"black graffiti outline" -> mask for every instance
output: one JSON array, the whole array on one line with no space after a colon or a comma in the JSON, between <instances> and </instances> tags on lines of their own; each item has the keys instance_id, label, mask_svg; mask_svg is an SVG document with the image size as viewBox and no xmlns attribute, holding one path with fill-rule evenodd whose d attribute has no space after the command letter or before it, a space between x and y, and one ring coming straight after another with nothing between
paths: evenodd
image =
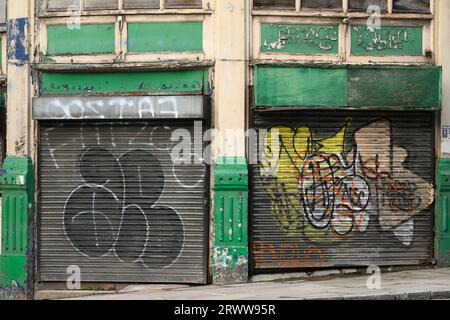
<instances>
[{"instance_id":1,"label":"black graffiti outline","mask_svg":"<svg viewBox=\"0 0 450 320\"><path fill-rule=\"evenodd\" d=\"M334 175L343 169L343 171L352 170L354 167L355 160L352 166L346 167L343 160L340 156L335 154L325 155L320 155L314 154L304 159L301 171L299 193L305 216L311 225L320 230L327 230L331 226L334 232L341 236L350 235L354 230L356 222L356 211L359 215L363 215L369 204L370 198L370 189L367 182L362 176L358 175L354 172L350 175L346 175L339 178ZM336 216L337 208L342 204L337 201L337 195L342 195L342 198L350 201L353 208L346 207L351 211L351 224L347 232L340 232L336 227L332 225ZM319 156L330 170L328 175L322 176L320 170L320 165L318 168L320 181L316 184L315 179L313 175L313 185L306 188L304 187L305 171L305 164L308 163L309 169L311 164L310 159ZM310 207L308 191L312 187L315 193L317 186L326 194L322 194L322 201L327 203L323 214L317 219L313 212L315 208L311 209ZM360 179L364 186L355 188L360 193L353 193L354 189L347 184L353 183L356 179ZM334 170L331 158L337 159L342 167ZM325 219L325 224L321 225L317 224ZM355 195L359 201L353 202ZM364 188L368 192L364 194ZM366 198L361 202L362 197Z\"/></svg>"},{"instance_id":2,"label":"black graffiti outline","mask_svg":"<svg viewBox=\"0 0 450 320\"><path fill-rule=\"evenodd\" d=\"M178 261L184 250L185 238L185 227L182 219L179 213L173 207L158 205L165 189L165 185L164 170L161 165L161 171L163 186L156 199L151 202L149 213L146 213L145 209L138 204L133 203L127 204L126 178L121 160L125 156L134 152L140 152L151 156L153 160L159 163L159 160L149 152L141 149L135 149L127 151L117 158L108 149L97 146L93 146L85 150L82 154L78 163L78 171L82 180L83 184L75 188L70 194L65 202L62 214L64 234L74 249L80 254L90 259L102 258L109 255L113 252L120 262L125 263L140 263L148 269L152 267L144 258L147 250L150 250L149 242L151 226L147 215L152 213L152 211L157 212L168 210L171 214L175 214L178 220L179 224L177 228L181 229L182 239L177 241L181 243L178 253L175 258L171 259L167 264L158 267L164 269L169 268ZM114 241L109 250L99 256L93 257L92 255L85 252L77 246L68 231L68 227L66 224L66 215L70 202L79 190L84 190L87 188L92 189L99 188L111 194L117 201L121 200L120 222L115 229L109 217L103 213L102 214L111 228ZM122 193L119 198L107 185L112 179L105 180L102 184L97 182L91 183L85 175L83 177L82 161L85 155L93 150L97 151L106 151L109 155L113 157L118 166L122 184L120 193ZM131 208L134 208L139 210L145 220L145 241L139 254L136 258L130 261L125 261L119 252L118 243L120 241L124 226L124 220L126 216L125 212ZM72 222L83 212L79 212L74 216L72 216ZM97 239L95 217L93 217L94 221L95 239ZM94 191L93 196L95 207L95 193ZM98 240L95 245L99 247Z\"/></svg>"}]
</instances>

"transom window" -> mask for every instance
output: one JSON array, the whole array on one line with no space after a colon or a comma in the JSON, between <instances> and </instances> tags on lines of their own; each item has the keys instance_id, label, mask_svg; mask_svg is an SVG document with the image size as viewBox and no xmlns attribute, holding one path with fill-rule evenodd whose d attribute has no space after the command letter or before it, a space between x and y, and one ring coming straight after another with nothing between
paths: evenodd
<instances>
[{"instance_id":1,"label":"transom window","mask_svg":"<svg viewBox=\"0 0 450 320\"><path fill-rule=\"evenodd\" d=\"M119 10L119 0L46 0L45 6L44 6L47 11L65 11L78 10L82 7L82 10ZM170 9L183 8L202 8L202 0L162 0L164 1L156 0L123 0L123 9L159 9L166 8Z\"/></svg>"},{"instance_id":2,"label":"transom window","mask_svg":"<svg viewBox=\"0 0 450 320\"><path fill-rule=\"evenodd\" d=\"M279 9L286 10L309 11L326 11L343 12L346 5L349 12L364 12L372 5L379 6L382 12L387 12L391 3L392 13L430 13L430 0L253 0L254 9L264 9L274 10Z\"/></svg>"}]
</instances>

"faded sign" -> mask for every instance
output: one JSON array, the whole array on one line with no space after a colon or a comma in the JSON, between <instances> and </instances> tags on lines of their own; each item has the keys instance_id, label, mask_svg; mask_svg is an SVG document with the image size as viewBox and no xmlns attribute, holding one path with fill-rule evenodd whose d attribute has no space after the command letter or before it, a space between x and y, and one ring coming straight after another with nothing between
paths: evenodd
<instances>
[{"instance_id":1,"label":"faded sign","mask_svg":"<svg viewBox=\"0 0 450 320\"><path fill-rule=\"evenodd\" d=\"M385 26L378 29L373 29L366 26L354 26L351 28L352 54L359 55L404 55L419 56L423 54L422 46L423 28L419 26L410 27L398 26Z\"/></svg>"},{"instance_id":2,"label":"faded sign","mask_svg":"<svg viewBox=\"0 0 450 320\"><path fill-rule=\"evenodd\" d=\"M117 96L115 97L43 97L34 99L33 108L33 119L38 120L67 120L90 119L164 119L203 118L203 96Z\"/></svg>"},{"instance_id":3,"label":"faded sign","mask_svg":"<svg viewBox=\"0 0 450 320\"><path fill-rule=\"evenodd\" d=\"M261 52L268 52L303 53L335 54L338 53L339 33L339 29L337 25L321 25L277 24L262 24L261 29Z\"/></svg>"}]
</instances>

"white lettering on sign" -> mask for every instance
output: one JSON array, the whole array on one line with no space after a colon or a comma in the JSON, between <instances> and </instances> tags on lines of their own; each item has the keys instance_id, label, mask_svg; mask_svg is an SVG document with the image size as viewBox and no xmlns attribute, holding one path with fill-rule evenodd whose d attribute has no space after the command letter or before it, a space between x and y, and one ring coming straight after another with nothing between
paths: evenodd
<instances>
[{"instance_id":1,"label":"white lettering on sign","mask_svg":"<svg viewBox=\"0 0 450 320\"><path fill-rule=\"evenodd\" d=\"M33 113L33 118L37 120L71 120L94 119L152 119L203 118L203 96L128 96L126 97L51 97L37 98L34 100Z\"/></svg>"}]
</instances>

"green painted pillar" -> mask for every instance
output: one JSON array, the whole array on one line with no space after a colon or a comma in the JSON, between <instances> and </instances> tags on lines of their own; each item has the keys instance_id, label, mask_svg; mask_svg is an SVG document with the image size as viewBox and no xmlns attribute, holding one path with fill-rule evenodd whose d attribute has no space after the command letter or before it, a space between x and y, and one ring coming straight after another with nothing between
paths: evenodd
<instances>
[{"instance_id":1,"label":"green painted pillar","mask_svg":"<svg viewBox=\"0 0 450 320\"><path fill-rule=\"evenodd\" d=\"M232 157L230 158L220 157L215 166L214 191L214 220L213 283L218 284L242 283L248 281L248 168L246 159L242 157Z\"/></svg>"},{"instance_id":2,"label":"green painted pillar","mask_svg":"<svg viewBox=\"0 0 450 320\"><path fill-rule=\"evenodd\" d=\"M0 181L2 197L1 242L0 267L0 298L26 299L32 295L32 283L27 286L32 276L32 270L30 267L29 260L32 250L29 244L33 242L29 240L29 226L33 219L34 205L34 171L31 159L27 157L7 157L4 162L2 175Z\"/></svg>"},{"instance_id":3,"label":"green painted pillar","mask_svg":"<svg viewBox=\"0 0 450 320\"><path fill-rule=\"evenodd\" d=\"M435 231L436 232L435 239L435 259L437 262L438 266L445 267L450 266L450 159L439 159L437 170L436 185L437 192L436 196Z\"/></svg>"}]
</instances>

